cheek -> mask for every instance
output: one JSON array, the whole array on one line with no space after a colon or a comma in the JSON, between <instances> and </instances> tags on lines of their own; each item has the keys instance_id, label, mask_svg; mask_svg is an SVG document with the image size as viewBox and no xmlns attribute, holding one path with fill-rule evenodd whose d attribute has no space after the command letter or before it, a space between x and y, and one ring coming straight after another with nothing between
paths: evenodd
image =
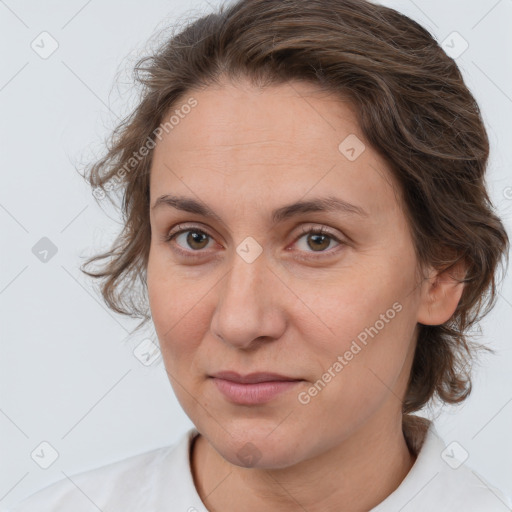
<instances>
[{"instance_id":1,"label":"cheek","mask_svg":"<svg viewBox=\"0 0 512 512\"><path fill-rule=\"evenodd\" d=\"M343 353L349 349L353 340L358 340L364 345L365 341L384 339L388 345L397 346L403 338L399 334L410 329L411 320L404 322L404 318L413 315L414 303L414 295L410 293L413 288L414 276L406 267L383 262L380 265L353 267L328 280L324 280L314 288L311 283L297 281L294 285L295 292L302 300L302 313L294 318L304 318L303 325L305 339L316 340L316 349L324 354Z\"/></svg>"},{"instance_id":2,"label":"cheek","mask_svg":"<svg viewBox=\"0 0 512 512\"><path fill-rule=\"evenodd\" d=\"M207 329L207 316L204 312L208 306L209 300L208 294L215 282L204 278L199 280L181 273L179 268L171 266L164 255L150 251L147 272L147 280L148 298L153 322L159 341L166 368L174 373L185 372L186 368L190 369L191 361Z\"/></svg>"},{"instance_id":3,"label":"cheek","mask_svg":"<svg viewBox=\"0 0 512 512\"><path fill-rule=\"evenodd\" d=\"M411 343L415 322L411 320L412 316L405 306L400 307L380 308L377 301L373 306L377 312L382 311L387 322L360 310L347 308L344 314L340 316L337 327L340 334L335 341L321 347L321 352L315 347L307 347L316 360L317 373L311 378L311 383L296 397L299 417L306 423L313 418L322 418L326 421L316 421L315 430L319 430L319 438L331 439L341 433L347 435L356 430L387 403L394 408L400 409L400 398L405 390L409 368Z\"/></svg>"},{"instance_id":4,"label":"cheek","mask_svg":"<svg viewBox=\"0 0 512 512\"><path fill-rule=\"evenodd\" d=\"M313 329L305 336L311 340L317 340L306 349L317 361L315 376L311 379L315 382L322 380L317 387L321 391L328 386L331 391L324 396L329 401L334 401L346 408L348 404L366 403L374 397L395 386L397 380L403 369L411 343L415 323L404 305L398 302L390 303L376 300L374 304L368 303L366 310L347 307L343 312L339 311L333 329L337 335L319 337Z\"/></svg>"},{"instance_id":5,"label":"cheek","mask_svg":"<svg viewBox=\"0 0 512 512\"><path fill-rule=\"evenodd\" d=\"M406 254L400 266L391 260L374 267L366 267L365 272L358 272L354 269L342 279L338 279L324 289L324 294L310 294L306 301L313 305L314 314L323 321L316 320L309 323L303 331L304 340L310 340L309 351L317 361L316 390L311 389L313 396L322 395L321 399L311 397L319 403L327 401L335 408L339 407L345 411L356 410L364 403L370 408L379 401L397 385L401 385L399 380L404 370L408 372L406 365L414 339L414 329L416 325L417 294L413 293L415 280L413 261L408 265ZM301 293L306 297L307 291L305 286Z\"/></svg>"}]
</instances>

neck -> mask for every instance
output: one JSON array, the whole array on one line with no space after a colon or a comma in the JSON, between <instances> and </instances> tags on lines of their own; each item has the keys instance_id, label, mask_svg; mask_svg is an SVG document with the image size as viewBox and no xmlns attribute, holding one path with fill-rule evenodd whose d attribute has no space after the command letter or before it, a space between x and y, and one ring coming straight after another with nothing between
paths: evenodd
<instances>
[{"instance_id":1,"label":"neck","mask_svg":"<svg viewBox=\"0 0 512 512\"><path fill-rule=\"evenodd\" d=\"M402 415L386 422L372 421L335 447L315 457L286 468L274 469L245 468L234 465L223 459L202 435L196 437L192 450L191 460L195 484L202 501L211 512L242 510L249 512L265 511L295 511L302 508L311 512L327 512L343 510L355 512L372 510L397 488L410 470L415 460L415 454L410 451L402 430Z\"/></svg>"}]
</instances>

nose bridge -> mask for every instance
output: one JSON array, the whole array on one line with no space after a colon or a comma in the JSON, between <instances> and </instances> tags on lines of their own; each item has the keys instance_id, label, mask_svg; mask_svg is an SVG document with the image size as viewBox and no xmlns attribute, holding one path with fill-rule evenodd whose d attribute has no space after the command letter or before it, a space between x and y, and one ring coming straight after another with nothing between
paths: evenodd
<instances>
[{"instance_id":1,"label":"nose bridge","mask_svg":"<svg viewBox=\"0 0 512 512\"><path fill-rule=\"evenodd\" d=\"M279 329L283 326L279 320L272 289L275 289L275 277L267 267L267 262L263 251L256 255L257 249L254 241L245 239L237 248L237 252L233 256L230 270L219 288L219 299L212 318L211 327L213 334L219 336L224 342L239 348L248 348L256 338L267 337L279 337Z\"/></svg>"}]
</instances>

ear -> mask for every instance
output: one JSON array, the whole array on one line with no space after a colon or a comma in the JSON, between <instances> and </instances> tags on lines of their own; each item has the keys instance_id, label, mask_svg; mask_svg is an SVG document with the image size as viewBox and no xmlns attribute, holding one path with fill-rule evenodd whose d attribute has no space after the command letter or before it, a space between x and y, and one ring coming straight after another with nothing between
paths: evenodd
<instances>
[{"instance_id":1,"label":"ear","mask_svg":"<svg viewBox=\"0 0 512 512\"><path fill-rule=\"evenodd\" d=\"M465 261L461 258L458 262L444 270L439 271L431 268L428 277L423 280L421 287L421 297L418 312L417 322L426 325L441 325L450 319L454 313L462 295L464 284L457 281L457 279L463 279L466 273Z\"/></svg>"}]
</instances>

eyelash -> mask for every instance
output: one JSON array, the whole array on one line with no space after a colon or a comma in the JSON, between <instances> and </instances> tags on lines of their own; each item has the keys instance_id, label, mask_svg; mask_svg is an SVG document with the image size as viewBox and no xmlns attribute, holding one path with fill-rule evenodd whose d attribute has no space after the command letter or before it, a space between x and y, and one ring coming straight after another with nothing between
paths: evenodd
<instances>
[{"instance_id":1,"label":"eyelash","mask_svg":"<svg viewBox=\"0 0 512 512\"><path fill-rule=\"evenodd\" d=\"M324 235L338 243L342 246L347 244L341 240L332 233L324 228L325 227L307 229L306 227L302 227L302 234L296 238L294 242L295 243L305 235L309 234L314 235ZM203 234L211 238L214 238L204 230L193 226L189 226L181 228L181 224L176 227L180 230L174 232L170 232L162 236L161 240L166 243L169 243L179 235L190 231ZM203 250L192 251L188 251L181 248L176 244L175 250L182 255L186 257L197 258L201 258ZM321 258L328 252L329 256L332 252L338 252L335 248L334 250L320 251L317 255L307 256L308 257L301 256L298 258L305 260L309 260Z\"/></svg>"}]
</instances>

